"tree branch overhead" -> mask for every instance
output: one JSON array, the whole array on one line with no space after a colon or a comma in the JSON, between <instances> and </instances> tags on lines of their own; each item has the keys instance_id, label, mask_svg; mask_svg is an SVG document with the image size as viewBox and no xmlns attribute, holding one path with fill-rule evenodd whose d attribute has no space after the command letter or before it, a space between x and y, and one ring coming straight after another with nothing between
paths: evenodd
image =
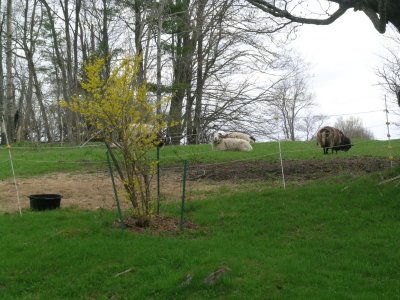
<instances>
[{"instance_id":1,"label":"tree branch overhead","mask_svg":"<svg viewBox=\"0 0 400 300\"><path fill-rule=\"evenodd\" d=\"M288 10L287 6L288 2L286 1L275 1L271 2L266 0L246 0L256 7L278 18L285 18L294 22L305 24L324 25L328 25L332 23L342 16L347 10L352 8L355 11L362 11L371 21L378 32L385 33L387 24L390 23L400 31L400 1L396 0L326 0L327 3L334 3L338 4L338 8L331 14L326 13L326 18L320 18L302 17Z\"/></svg>"}]
</instances>

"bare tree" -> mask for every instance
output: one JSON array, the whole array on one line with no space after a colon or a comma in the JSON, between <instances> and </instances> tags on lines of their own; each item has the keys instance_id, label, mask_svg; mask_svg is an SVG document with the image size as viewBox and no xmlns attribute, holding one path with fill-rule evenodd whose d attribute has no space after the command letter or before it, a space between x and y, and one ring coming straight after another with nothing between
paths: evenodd
<instances>
[{"instance_id":1,"label":"bare tree","mask_svg":"<svg viewBox=\"0 0 400 300\"><path fill-rule=\"evenodd\" d=\"M381 57L381 66L376 70L376 74L379 78L379 83L384 89L388 94L388 98L387 96L389 107L400 107L400 56L399 52L400 48L400 38L397 34L390 37L390 44L386 46L386 55ZM397 116L397 121L391 123L397 127L400 127L400 123L398 122L398 118L400 114L398 110L395 109L390 112Z\"/></svg>"},{"instance_id":2,"label":"bare tree","mask_svg":"<svg viewBox=\"0 0 400 300\"><path fill-rule=\"evenodd\" d=\"M297 128L298 131L303 133L305 137L305 140L308 141L315 137L315 135L318 130L322 125L328 118L327 116L323 115L313 114L313 113L309 111L306 115L300 118L300 121Z\"/></svg>"},{"instance_id":3,"label":"bare tree","mask_svg":"<svg viewBox=\"0 0 400 300\"><path fill-rule=\"evenodd\" d=\"M376 74L380 79L380 83L383 87L395 101L400 107L400 56L399 52L400 48L400 37L397 35L390 37L391 45L386 47L386 55L381 57L382 65L377 69Z\"/></svg>"},{"instance_id":4,"label":"bare tree","mask_svg":"<svg viewBox=\"0 0 400 300\"><path fill-rule=\"evenodd\" d=\"M156 62L157 60L156 67L156 86L157 108L157 114L161 116L161 109L160 105L162 97L162 74L161 76L162 68L162 54L161 41L162 27L164 16L164 10L166 2L166 0L160 0L159 5L157 12L157 24L156 29L157 27L156 34Z\"/></svg>"},{"instance_id":5,"label":"bare tree","mask_svg":"<svg viewBox=\"0 0 400 300\"><path fill-rule=\"evenodd\" d=\"M200 139L199 138L199 134L197 134L201 132L201 123L202 107L203 97L204 77L203 79L204 71L204 56L203 58L204 50L204 35L205 7L208 0L199 0L198 3L196 18L196 25L194 33L197 50L197 63L196 86L193 97L192 96L189 98L189 102L186 108L186 120L188 136L189 143L198 143ZM192 109L193 101L195 101L194 116L192 119Z\"/></svg>"},{"instance_id":6,"label":"bare tree","mask_svg":"<svg viewBox=\"0 0 400 300\"><path fill-rule=\"evenodd\" d=\"M352 116L347 119L343 119L342 117L338 118L334 126L339 129L342 130L345 135L351 138L366 139L370 140L374 138L373 133L363 126L361 119Z\"/></svg>"},{"instance_id":7,"label":"bare tree","mask_svg":"<svg viewBox=\"0 0 400 300\"><path fill-rule=\"evenodd\" d=\"M277 38L282 26L263 13L249 6L245 7L237 6L237 0L176 0L172 1L98 0L73 1L59 0L22 0L17 2L20 14L13 19L16 30L14 41L19 48L15 51L14 61L18 67L19 75L13 74L18 80L17 99L23 104L26 127L36 139L44 135L47 141L66 137L71 141L78 141L88 129L81 127L81 118L59 106L62 100L69 102L73 93L81 93L78 78L86 75L80 67L94 57L104 57L107 62L105 72L125 54L143 54L139 79L148 81L150 89L149 96L156 100L171 94L172 100L170 106L159 107L173 122L169 134L174 137L173 143L180 143L184 136L189 143L206 142L208 133L212 130L223 128L254 132L264 127L262 121L252 118L255 108L271 89L273 81L257 82L256 77L269 75L272 61L277 58ZM290 34L290 24L284 25L285 34Z\"/></svg>"},{"instance_id":8,"label":"bare tree","mask_svg":"<svg viewBox=\"0 0 400 300\"><path fill-rule=\"evenodd\" d=\"M6 50L5 48L6 56L6 102L4 106L4 114L8 139L9 143L13 142L15 136L14 119L16 111L15 108L15 92L13 80L13 71L12 73L13 65L13 50L12 41L13 29L12 25L13 11L13 0L7 0L6 17Z\"/></svg>"},{"instance_id":9,"label":"bare tree","mask_svg":"<svg viewBox=\"0 0 400 300\"><path fill-rule=\"evenodd\" d=\"M207 141L210 131L221 129L226 130L244 131L249 133L253 133L263 127L262 121L253 117L254 110L271 83L269 79L262 82L259 78L268 77L273 61L277 59L275 44L271 34L276 32L276 24L267 18L263 17L253 11L236 6L233 0L224 1L198 1L193 9L196 13L193 18L194 24L192 37L195 50L192 54L194 63L192 72L191 91L187 96L185 113L184 126L189 142L199 143ZM263 24L255 29L254 24Z\"/></svg>"},{"instance_id":10,"label":"bare tree","mask_svg":"<svg viewBox=\"0 0 400 300\"><path fill-rule=\"evenodd\" d=\"M315 105L312 95L309 90L308 83L309 76L308 71L308 66L299 56L293 55L286 66L286 73L281 80L277 82L272 89L270 99L268 103L271 111L271 116L276 116L280 119L283 133L285 138L294 141L296 138L296 129L299 125L301 113L308 110Z\"/></svg>"},{"instance_id":11,"label":"bare tree","mask_svg":"<svg viewBox=\"0 0 400 300\"><path fill-rule=\"evenodd\" d=\"M307 24L327 25L332 23L344 14L347 10L352 9L356 11L362 11L371 21L378 32L383 33L386 31L386 25L390 23L400 31L400 2L391 0L367 0L363 1L357 0L336 0L314 1L311 5L309 1L301 1L279 0L275 1L261 0L246 0L247 2L264 11L278 18L289 20L292 22ZM314 15L309 11L316 7L319 11L314 11ZM304 17L305 13L309 17Z\"/></svg>"},{"instance_id":12,"label":"bare tree","mask_svg":"<svg viewBox=\"0 0 400 300\"><path fill-rule=\"evenodd\" d=\"M56 67L60 70L60 80L63 99L68 103L70 103L71 91L68 84L71 82L70 72L72 69L69 61L67 66L63 54L61 47L60 37L57 31L55 19L57 16L50 6L46 0L40 0L43 5L44 5L48 20L51 38L55 56L54 59L56 63ZM67 134L70 141L76 141L76 137L73 130L74 126L74 118L72 113L67 113L66 116ZM68 22L67 18L64 22ZM68 52L70 55L70 50Z\"/></svg>"},{"instance_id":13,"label":"bare tree","mask_svg":"<svg viewBox=\"0 0 400 300\"><path fill-rule=\"evenodd\" d=\"M3 15L1 16L0 17L1 18L0 25L0 118L4 118L5 110L5 106L4 83L3 78L4 78L3 57L3 41L4 27L4 23L5 19ZM6 133L2 125L0 125L1 139L1 144L5 145L6 143ZM2 3L1 0L0 1L0 7L2 7ZM1 119L0 124L3 124L3 120Z\"/></svg>"},{"instance_id":14,"label":"bare tree","mask_svg":"<svg viewBox=\"0 0 400 300\"><path fill-rule=\"evenodd\" d=\"M39 105L41 118L43 121L44 133L47 141L51 142L53 139L51 133L46 109L43 97L42 89L34 58L39 32L42 26L42 19L37 20L35 19L37 9L38 1L30 1L26 0L24 10L24 23L21 31L23 35L21 39L17 39L17 43L20 45L24 52L28 67L28 74L29 78L28 91L26 99L27 103L27 117L33 126L32 126L35 131L40 132L37 128L32 102L32 86L34 87L37 100ZM20 117L22 117L21 112L19 110ZM37 135L38 140L41 135ZM29 7L31 3L33 7Z\"/></svg>"},{"instance_id":15,"label":"bare tree","mask_svg":"<svg viewBox=\"0 0 400 300\"><path fill-rule=\"evenodd\" d=\"M209 0L193 1L153 1L139 2L141 10L138 15L134 0L120 1L130 14L124 21L135 36L132 43L137 53L139 53L137 38L146 46L144 64L147 75L145 79L150 82L149 86L157 93L155 98L160 99L162 93L172 93L172 101L167 114L172 126L167 134L172 138L172 143L180 143L185 136L188 143L199 143L205 141L210 130L228 126L236 129L247 127L252 110L251 106L262 98L255 91L254 83L247 78L254 79L255 72L266 71L270 64L269 59L274 55L271 49L274 45L271 36L275 23L267 24L268 18L264 18L265 23L255 30L253 24L263 24L256 21L254 10L241 8L235 5L235 0L213 1ZM147 55L151 33L156 44L157 53L153 53L157 67L151 65L152 58ZM157 79L157 83L152 83L152 66ZM254 35L255 31L269 35L261 36ZM241 23L242 18L246 18L246 24ZM137 34L137 27L142 34ZM258 91L261 95L265 91Z\"/></svg>"},{"instance_id":16,"label":"bare tree","mask_svg":"<svg viewBox=\"0 0 400 300\"><path fill-rule=\"evenodd\" d=\"M190 0L179 0L169 4L169 18L171 23L170 32L172 35L171 53L173 57L173 81L172 86L173 94L170 106L169 117L169 135L173 144L179 144L183 135L182 115L184 99L190 99L191 84L193 72L192 58L195 49L193 44L194 40L192 35L193 31L192 25L190 21L191 17Z\"/></svg>"}]
</instances>

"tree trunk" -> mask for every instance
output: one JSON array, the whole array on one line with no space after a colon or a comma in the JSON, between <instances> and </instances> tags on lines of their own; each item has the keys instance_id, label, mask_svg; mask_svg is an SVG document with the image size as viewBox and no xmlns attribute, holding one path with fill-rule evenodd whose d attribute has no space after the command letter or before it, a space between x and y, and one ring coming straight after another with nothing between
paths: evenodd
<instances>
[{"instance_id":1,"label":"tree trunk","mask_svg":"<svg viewBox=\"0 0 400 300\"><path fill-rule=\"evenodd\" d=\"M172 144L179 144L183 135L182 116L183 102L185 95L189 95L191 87L192 64L191 61L193 50L192 42L190 38L191 27L190 22L189 0L183 0L176 3L181 5L182 9L178 14L179 30L176 37L175 52L174 77L173 85L174 95L171 101L171 104L169 118L170 123L169 130L169 134Z\"/></svg>"},{"instance_id":2,"label":"tree trunk","mask_svg":"<svg viewBox=\"0 0 400 300\"><path fill-rule=\"evenodd\" d=\"M82 31L80 35L78 34L79 30L80 19L81 1L82 0L76 0L75 22L74 32L73 47L73 51L74 55L73 60L74 61L73 66L73 72L72 77L73 81L72 83L73 85L73 89L76 93L78 90L78 36L83 36ZM82 43L82 51L84 54L84 48Z\"/></svg>"},{"instance_id":3,"label":"tree trunk","mask_svg":"<svg viewBox=\"0 0 400 300\"><path fill-rule=\"evenodd\" d=\"M135 23L135 43L136 53L141 56L143 56L142 36L143 32L143 28L141 12L141 5L140 1L135 1L134 3ZM143 59L140 63L138 76L139 80L143 82L144 78L144 72Z\"/></svg>"},{"instance_id":4,"label":"tree trunk","mask_svg":"<svg viewBox=\"0 0 400 300\"><path fill-rule=\"evenodd\" d=\"M29 31L29 42L28 39L28 15L27 17L29 0L26 0L25 9L24 33L23 40L23 48L28 65L29 76L31 85L33 83L35 90L41 114L43 120L44 132L48 142L54 141L51 135L50 128L47 113L43 100L43 96L41 86L38 78L36 69L33 58L36 40L35 42L34 37L34 28L36 24L34 23L35 9L33 9L31 17L31 23ZM33 115L32 103L30 103L29 111L32 109L31 113L29 116L35 118L34 113ZM28 93L31 102L32 95L32 92ZM36 1L34 6L36 8Z\"/></svg>"},{"instance_id":5,"label":"tree trunk","mask_svg":"<svg viewBox=\"0 0 400 300\"><path fill-rule=\"evenodd\" d=\"M163 17L164 8L165 4L165 0L161 0L159 4L158 18L157 31L156 43L157 45L157 69L156 73L157 81L157 92L156 90L157 103L160 104L161 103L162 95L161 68L162 70L161 63L162 52L161 45L161 36ZM161 106L159 105L157 107L157 115L161 115Z\"/></svg>"},{"instance_id":6,"label":"tree trunk","mask_svg":"<svg viewBox=\"0 0 400 300\"><path fill-rule=\"evenodd\" d=\"M66 84L65 84L68 90L68 98L77 93L76 86L76 76L74 80L75 73L74 75L73 71L75 70L75 65L72 57L72 53L76 54L76 50L72 48L70 29L71 28L70 11L68 4L70 0L64 0L64 4L61 0L60 3L63 13L65 36L65 45L66 55L65 60ZM81 128L79 125L77 113L69 112L68 113L72 127L71 130L70 142L75 142L80 141L82 136L81 132ZM75 33L75 37L73 39L74 45L75 45L77 38ZM66 100L67 102L71 99ZM79 9L79 5L77 4L77 5Z\"/></svg>"},{"instance_id":7,"label":"tree trunk","mask_svg":"<svg viewBox=\"0 0 400 300\"><path fill-rule=\"evenodd\" d=\"M102 27L102 32L101 30L102 38L99 46L100 48L100 52L105 62L105 67L103 77L104 75L104 80L110 76L110 70L111 56L109 46L108 24L108 13L107 0L103 0L103 6Z\"/></svg>"},{"instance_id":8,"label":"tree trunk","mask_svg":"<svg viewBox=\"0 0 400 300\"><path fill-rule=\"evenodd\" d=\"M65 44L66 56L65 60L66 72L67 86L71 89L74 85L72 84L73 80L73 76L72 72L73 68L72 55L72 49L70 34L70 25L71 27L69 15L70 13L68 3L69 0L64 0L64 4L60 1L61 8L62 8L64 20L65 38ZM73 89L70 93L70 95L74 93Z\"/></svg>"},{"instance_id":9,"label":"tree trunk","mask_svg":"<svg viewBox=\"0 0 400 300\"><path fill-rule=\"evenodd\" d=\"M6 16L7 20L6 37L6 106L5 104L6 109L5 114L7 131L8 143L12 143L14 141L15 133L14 128L15 100L13 80L12 67L12 0L7 0L7 9Z\"/></svg>"},{"instance_id":10,"label":"tree trunk","mask_svg":"<svg viewBox=\"0 0 400 300\"><path fill-rule=\"evenodd\" d=\"M5 114L5 110L4 91L4 84L3 77L4 79L3 58L3 32L4 26L3 28L4 22L4 18L5 17L1 16L0 31L0 124L1 140L1 144L4 145L6 144L6 134L2 125L3 121L3 118ZM0 1L0 8L1 6L1 0Z\"/></svg>"},{"instance_id":11,"label":"tree trunk","mask_svg":"<svg viewBox=\"0 0 400 300\"><path fill-rule=\"evenodd\" d=\"M197 80L195 96L196 100L195 101L194 124L194 127L192 131L192 134L195 139L194 141L197 145L201 141L201 137L200 135L202 131L201 126L202 105L203 89L204 85L203 72L203 45L204 39L203 34L204 14L205 6L208 0L199 0L199 5L197 15Z\"/></svg>"},{"instance_id":12,"label":"tree trunk","mask_svg":"<svg viewBox=\"0 0 400 300\"><path fill-rule=\"evenodd\" d=\"M31 72L29 72L28 75L28 83L26 95L26 112L25 119L29 129L29 136L31 141L34 141L34 137L37 142L39 142L40 136L40 132L36 119L32 102L33 90L33 76Z\"/></svg>"},{"instance_id":13,"label":"tree trunk","mask_svg":"<svg viewBox=\"0 0 400 300\"><path fill-rule=\"evenodd\" d=\"M68 103L70 103L70 92L68 84L68 78L67 72L61 52L59 48L59 43L52 13L52 11L46 0L40 0L45 7L49 22L52 37L56 63L56 67L60 69L61 73L61 77L62 93L64 100ZM67 111L66 113L67 135L70 142L75 142L76 138L73 131L74 123L74 113Z\"/></svg>"}]
</instances>

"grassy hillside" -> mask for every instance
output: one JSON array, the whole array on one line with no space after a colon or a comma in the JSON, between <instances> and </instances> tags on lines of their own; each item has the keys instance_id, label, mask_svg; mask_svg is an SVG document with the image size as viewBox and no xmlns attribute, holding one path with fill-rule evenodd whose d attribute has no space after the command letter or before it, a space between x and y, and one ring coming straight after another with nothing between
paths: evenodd
<instances>
[{"instance_id":1,"label":"grassy hillside","mask_svg":"<svg viewBox=\"0 0 400 300\"><path fill-rule=\"evenodd\" d=\"M93 212L68 209L43 212L24 211L23 216L12 214L0 216L0 299L397 299L400 294L400 248L399 185L392 183L378 185L383 176L371 175L363 178L338 177L330 182L316 182L301 186L292 186L287 189L264 188L256 192L245 191L228 196L217 194L208 199L188 202L186 217L201 226L201 230L185 231L181 234L164 234L136 233L112 227L116 212L99 211ZM211 286L204 282L207 275L223 267L228 273ZM178 215L178 206L173 204L167 207L169 215ZM385 177L396 176L400 170L394 170Z\"/></svg>"},{"instance_id":2,"label":"grassy hillside","mask_svg":"<svg viewBox=\"0 0 400 300\"><path fill-rule=\"evenodd\" d=\"M81 147L63 146L55 145L51 146L43 144L33 147L29 145L15 146L11 148L12 159L17 177L21 177L39 175L51 172L68 172L72 171L89 172L107 169L106 150L103 144L95 143ZM277 142L267 142L253 144L254 151L249 153L237 152L213 151L210 145L166 146L160 150L160 166L169 166L181 164L183 160L187 160L192 164L205 164L225 161L240 160L247 160L251 161L262 160L275 161L279 159L279 146ZM388 157L388 145L386 141L370 141L361 140L353 142L353 148L348 152L339 152L333 155L322 155L322 149L314 142L281 142L282 159L306 160L313 159L332 159L338 157L344 158L357 156L367 156ZM0 180L12 176L8 149L0 148ZM400 155L400 140L393 140L391 152L396 160ZM156 150L149 154L156 159Z\"/></svg>"}]
</instances>

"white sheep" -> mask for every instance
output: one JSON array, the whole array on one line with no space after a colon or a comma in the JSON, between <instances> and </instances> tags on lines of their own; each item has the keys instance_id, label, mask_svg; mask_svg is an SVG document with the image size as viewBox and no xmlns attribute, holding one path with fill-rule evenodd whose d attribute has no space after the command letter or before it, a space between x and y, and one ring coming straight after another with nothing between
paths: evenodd
<instances>
[{"instance_id":1,"label":"white sheep","mask_svg":"<svg viewBox=\"0 0 400 300\"><path fill-rule=\"evenodd\" d=\"M219 133L215 133L214 135L212 147L213 147L213 150L220 150L235 151L239 151L248 152L253 150L253 149L249 142L245 140L236 138L223 138L223 136Z\"/></svg>"},{"instance_id":2,"label":"white sheep","mask_svg":"<svg viewBox=\"0 0 400 300\"><path fill-rule=\"evenodd\" d=\"M222 138L232 138L241 139L246 141L250 143L255 143L255 138L251 136L248 134L240 132L232 132L228 133L224 134L226 135L222 135Z\"/></svg>"}]
</instances>

